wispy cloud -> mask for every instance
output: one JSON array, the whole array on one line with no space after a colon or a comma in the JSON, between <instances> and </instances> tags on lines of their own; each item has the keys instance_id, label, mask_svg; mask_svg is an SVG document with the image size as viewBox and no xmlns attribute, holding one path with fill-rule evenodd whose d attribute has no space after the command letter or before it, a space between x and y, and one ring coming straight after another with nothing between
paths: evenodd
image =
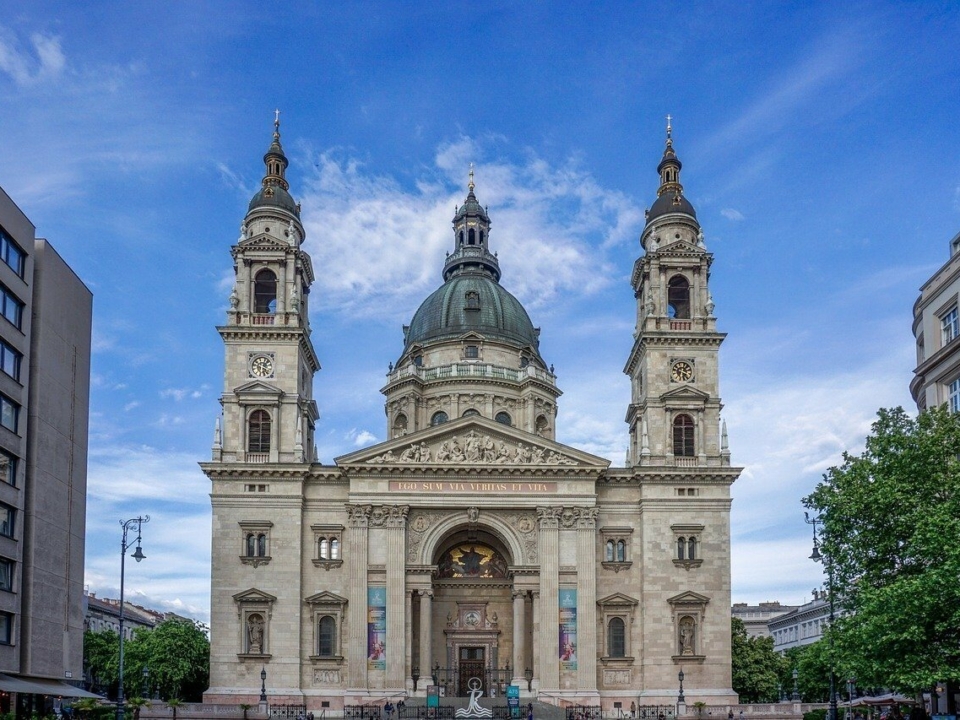
<instances>
[{"instance_id":1,"label":"wispy cloud","mask_svg":"<svg viewBox=\"0 0 960 720\"><path fill-rule=\"evenodd\" d=\"M58 37L33 32L29 39L29 48L23 47L23 43L10 31L0 25L0 70L10 76L18 86L28 86L56 79L63 73L66 62Z\"/></svg>"},{"instance_id":2,"label":"wispy cloud","mask_svg":"<svg viewBox=\"0 0 960 720\"><path fill-rule=\"evenodd\" d=\"M557 168L530 152L524 163L482 160L495 140L480 142L465 138L441 146L436 152L434 167L423 172L409 188L390 177L376 174L357 160L330 152L319 155L315 177L308 182L302 205L309 238L305 247L326 271L319 277L325 301L351 314L406 319L427 291L438 285L443 252L453 247L450 219L465 195L465 175L471 159L476 161L477 196L488 207L494 224L489 243L510 273L509 288L530 308L536 308L561 294L588 295L605 286L614 272L602 253L592 249L617 244L637 234L644 220L640 211L624 194L605 189L572 162Z\"/></svg>"},{"instance_id":3,"label":"wispy cloud","mask_svg":"<svg viewBox=\"0 0 960 720\"><path fill-rule=\"evenodd\" d=\"M725 208L720 211L721 215L726 218L733 221L741 221L745 219L745 216L739 211L733 208Z\"/></svg>"}]
</instances>

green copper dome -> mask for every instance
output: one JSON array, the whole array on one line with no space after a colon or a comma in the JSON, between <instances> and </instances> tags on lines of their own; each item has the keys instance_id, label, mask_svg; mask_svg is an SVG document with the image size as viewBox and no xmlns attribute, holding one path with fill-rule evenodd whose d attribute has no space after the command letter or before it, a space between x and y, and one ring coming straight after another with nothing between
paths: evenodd
<instances>
[{"instance_id":1,"label":"green copper dome","mask_svg":"<svg viewBox=\"0 0 960 720\"><path fill-rule=\"evenodd\" d=\"M429 296L417 310L406 333L406 347L444 338L454 338L471 331L480 333L490 340L499 340L522 347L538 347L538 333L520 302L486 273L464 273L451 278Z\"/></svg>"}]
</instances>

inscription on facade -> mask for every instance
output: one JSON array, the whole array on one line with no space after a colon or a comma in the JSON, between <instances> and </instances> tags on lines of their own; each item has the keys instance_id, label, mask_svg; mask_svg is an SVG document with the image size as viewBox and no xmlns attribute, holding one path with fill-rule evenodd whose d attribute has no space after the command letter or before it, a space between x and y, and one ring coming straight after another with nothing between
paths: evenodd
<instances>
[{"instance_id":1,"label":"inscription on facade","mask_svg":"<svg viewBox=\"0 0 960 720\"><path fill-rule=\"evenodd\" d=\"M422 481L389 481L389 488L391 492L438 493L483 493L500 494L504 493L517 494L551 494L557 492L557 482L496 482Z\"/></svg>"}]
</instances>

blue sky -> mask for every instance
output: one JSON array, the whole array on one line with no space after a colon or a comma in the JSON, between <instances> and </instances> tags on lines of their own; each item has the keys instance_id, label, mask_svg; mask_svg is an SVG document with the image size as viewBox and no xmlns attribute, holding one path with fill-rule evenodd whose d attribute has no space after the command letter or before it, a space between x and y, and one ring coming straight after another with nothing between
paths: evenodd
<instances>
[{"instance_id":1,"label":"blue sky","mask_svg":"<svg viewBox=\"0 0 960 720\"><path fill-rule=\"evenodd\" d=\"M214 326L224 321L232 275L229 251L261 174L275 107L280 107L291 191L300 202L318 280L311 295L313 338L323 366L314 389L322 414L317 434L323 461L386 437L381 388L388 363L402 351L401 326L440 280L454 206L463 199L469 162L475 163L478 198L489 207L505 287L519 297L541 330L542 352L563 389L557 439L623 463L629 385L621 370L630 348L635 304L628 281L646 208L655 198L666 114L670 112L687 195L696 206L714 262L711 284L720 329L729 334L721 352L721 390L734 461L746 469L733 488L733 600L802 602L821 581L799 501L845 450L858 450L878 406L911 405L907 388L915 361L910 312L920 284L947 259L949 239L960 229L960 7L953 3L358 3L36 3L6 6L0 17L0 183L91 288L95 295L86 576L91 591L117 596L119 521L145 512L144 562L128 569L126 590L138 602L207 618L209 610L209 485L196 463L209 457L222 380L222 346Z\"/></svg>"}]
</instances>

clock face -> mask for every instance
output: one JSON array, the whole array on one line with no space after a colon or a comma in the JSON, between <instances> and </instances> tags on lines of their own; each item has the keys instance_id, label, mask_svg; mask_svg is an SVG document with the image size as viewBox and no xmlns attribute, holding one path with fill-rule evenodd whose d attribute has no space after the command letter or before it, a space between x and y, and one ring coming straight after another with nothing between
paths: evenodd
<instances>
[{"instance_id":1,"label":"clock face","mask_svg":"<svg viewBox=\"0 0 960 720\"><path fill-rule=\"evenodd\" d=\"M693 370L690 364L681 360L673 365L671 375L674 381L679 382L687 382L692 378Z\"/></svg>"},{"instance_id":2,"label":"clock face","mask_svg":"<svg viewBox=\"0 0 960 720\"><path fill-rule=\"evenodd\" d=\"M267 377L273 374L273 362L268 356L259 356L254 358L251 364L251 371L254 376L259 377Z\"/></svg>"}]
</instances>

